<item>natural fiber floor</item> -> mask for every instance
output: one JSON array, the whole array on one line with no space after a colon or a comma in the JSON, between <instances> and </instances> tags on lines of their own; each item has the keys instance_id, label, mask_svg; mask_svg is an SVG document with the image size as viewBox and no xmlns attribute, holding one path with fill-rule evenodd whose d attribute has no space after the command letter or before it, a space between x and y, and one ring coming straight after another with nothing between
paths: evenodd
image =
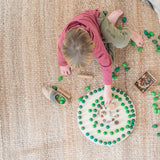
<instances>
[{"instance_id":1,"label":"natural fiber floor","mask_svg":"<svg viewBox=\"0 0 160 160\"><path fill-rule=\"evenodd\" d=\"M160 80L160 55L155 52L155 45L148 39L143 34L144 29L152 31L158 36L160 32L160 26L158 23L157 14L139 0L48 0L16 0L12 1L0 0L0 122L0 159L3 160L160 160L160 139L156 135L160 128L153 129L151 124L160 123L160 115L154 115L152 106L153 100L148 92L142 95L134 86L134 82L146 71L149 71L156 77L157 81L151 90L160 91L157 85ZM103 86L101 70L99 64L94 60L86 70L80 70L74 71L72 75L64 78L61 82L56 81L60 75L59 68L57 64L57 46L58 36L67 22L74 16L85 10L96 9L112 11L119 8L123 10L128 20L125 26L133 29L143 35L145 43L143 51L138 53L137 48L130 45L123 49L116 49L116 66L121 66L122 62L127 62L131 70L126 73L121 68L118 79L113 82L113 85L127 92L135 104L137 113L137 119L134 131L126 140L121 143L110 148L96 145L85 138L79 129L77 123L77 117L78 97L85 94L84 87L90 85L92 89ZM72 101L68 106L62 107L57 107L43 96L41 89L44 84L47 85L56 85L67 90L72 96ZM93 81L87 80L84 81L76 77L79 72L92 73L95 77ZM117 25L122 26L121 19Z\"/></svg>"}]
</instances>

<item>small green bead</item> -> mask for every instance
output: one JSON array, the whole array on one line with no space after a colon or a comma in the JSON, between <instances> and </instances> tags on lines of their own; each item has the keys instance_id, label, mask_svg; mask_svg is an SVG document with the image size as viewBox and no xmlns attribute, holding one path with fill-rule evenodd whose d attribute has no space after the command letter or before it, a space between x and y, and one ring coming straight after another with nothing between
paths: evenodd
<instances>
[{"instance_id":1,"label":"small green bead","mask_svg":"<svg viewBox=\"0 0 160 160\"><path fill-rule=\"evenodd\" d=\"M98 88L99 93L101 90L101 88Z\"/></svg>"},{"instance_id":2,"label":"small green bead","mask_svg":"<svg viewBox=\"0 0 160 160\"><path fill-rule=\"evenodd\" d=\"M128 107L126 106L123 108L126 110L128 110Z\"/></svg>"},{"instance_id":3,"label":"small green bead","mask_svg":"<svg viewBox=\"0 0 160 160\"><path fill-rule=\"evenodd\" d=\"M97 139L95 137L94 142L97 142Z\"/></svg>"},{"instance_id":4,"label":"small green bead","mask_svg":"<svg viewBox=\"0 0 160 160\"><path fill-rule=\"evenodd\" d=\"M124 94L124 97L127 97L127 94Z\"/></svg>"},{"instance_id":5,"label":"small green bead","mask_svg":"<svg viewBox=\"0 0 160 160\"><path fill-rule=\"evenodd\" d=\"M111 130L110 135L113 135L115 133L112 131Z\"/></svg>"},{"instance_id":6,"label":"small green bead","mask_svg":"<svg viewBox=\"0 0 160 160\"><path fill-rule=\"evenodd\" d=\"M89 118L89 122L90 120L92 123L93 119L94 118Z\"/></svg>"},{"instance_id":7,"label":"small green bead","mask_svg":"<svg viewBox=\"0 0 160 160\"><path fill-rule=\"evenodd\" d=\"M119 76L116 75L112 76L112 80L113 78L114 80L118 78L118 77Z\"/></svg>"},{"instance_id":8,"label":"small green bead","mask_svg":"<svg viewBox=\"0 0 160 160\"><path fill-rule=\"evenodd\" d=\"M85 102L85 100L80 101L84 104Z\"/></svg>"},{"instance_id":9,"label":"small green bead","mask_svg":"<svg viewBox=\"0 0 160 160\"><path fill-rule=\"evenodd\" d=\"M157 137L160 137L160 133L157 133Z\"/></svg>"},{"instance_id":10,"label":"small green bead","mask_svg":"<svg viewBox=\"0 0 160 160\"><path fill-rule=\"evenodd\" d=\"M88 112L91 113L92 111L92 109L88 109Z\"/></svg>"},{"instance_id":11,"label":"small green bead","mask_svg":"<svg viewBox=\"0 0 160 160\"><path fill-rule=\"evenodd\" d=\"M60 100L66 101L66 99L62 96L61 95Z\"/></svg>"},{"instance_id":12,"label":"small green bead","mask_svg":"<svg viewBox=\"0 0 160 160\"><path fill-rule=\"evenodd\" d=\"M131 45L134 46L135 46L135 42L131 40Z\"/></svg>"},{"instance_id":13,"label":"small green bead","mask_svg":"<svg viewBox=\"0 0 160 160\"><path fill-rule=\"evenodd\" d=\"M143 49L143 47L139 47L138 50L138 52L141 52Z\"/></svg>"},{"instance_id":14,"label":"small green bead","mask_svg":"<svg viewBox=\"0 0 160 160\"><path fill-rule=\"evenodd\" d=\"M125 128L128 129L129 127L129 125L126 125Z\"/></svg>"},{"instance_id":15,"label":"small green bead","mask_svg":"<svg viewBox=\"0 0 160 160\"><path fill-rule=\"evenodd\" d=\"M152 91L151 92L150 91L151 95L156 96L156 92Z\"/></svg>"},{"instance_id":16,"label":"small green bead","mask_svg":"<svg viewBox=\"0 0 160 160\"><path fill-rule=\"evenodd\" d=\"M101 122L100 127L103 127L105 125L102 123Z\"/></svg>"},{"instance_id":17,"label":"small green bead","mask_svg":"<svg viewBox=\"0 0 160 160\"><path fill-rule=\"evenodd\" d=\"M123 91L120 91L121 96L123 93Z\"/></svg>"},{"instance_id":18,"label":"small green bead","mask_svg":"<svg viewBox=\"0 0 160 160\"><path fill-rule=\"evenodd\" d=\"M160 96L160 92L158 92L159 97Z\"/></svg>"},{"instance_id":19,"label":"small green bead","mask_svg":"<svg viewBox=\"0 0 160 160\"><path fill-rule=\"evenodd\" d=\"M124 134L121 135L123 139L125 136L125 134Z\"/></svg>"},{"instance_id":20,"label":"small green bead","mask_svg":"<svg viewBox=\"0 0 160 160\"><path fill-rule=\"evenodd\" d=\"M87 99L88 99L88 96L86 94L84 98Z\"/></svg>"},{"instance_id":21,"label":"small green bead","mask_svg":"<svg viewBox=\"0 0 160 160\"><path fill-rule=\"evenodd\" d=\"M89 92L89 95L93 95L93 92Z\"/></svg>"},{"instance_id":22,"label":"small green bead","mask_svg":"<svg viewBox=\"0 0 160 160\"><path fill-rule=\"evenodd\" d=\"M118 89L115 91L118 93L121 91Z\"/></svg>"},{"instance_id":23,"label":"small green bead","mask_svg":"<svg viewBox=\"0 0 160 160\"><path fill-rule=\"evenodd\" d=\"M119 129L122 131L124 131L124 128L122 127Z\"/></svg>"},{"instance_id":24,"label":"small green bead","mask_svg":"<svg viewBox=\"0 0 160 160\"><path fill-rule=\"evenodd\" d=\"M135 114L132 114L132 117L135 117Z\"/></svg>"},{"instance_id":25,"label":"small green bead","mask_svg":"<svg viewBox=\"0 0 160 160\"><path fill-rule=\"evenodd\" d=\"M101 140L99 140L99 142L101 145L103 141Z\"/></svg>"},{"instance_id":26,"label":"small green bead","mask_svg":"<svg viewBox=\"0 0 160 160\"><path fill-rule=\"evenodd\" d=\"M82 109L84 107L81 105L80 104L79 109Z\"/></svg>"},{"instance_id":27,"label":"small green bead","mask_svg":"<svg viewBox=\"0 0 160 160\"><path fill-rule=\"evenodd\" d=\"M97 109L94 109L93 112L97 112Z\"/></svg>"},{"instance_id":28,"label":"small green bead","mask_svg":"<svg viewBox=\"0 0 160 160\"><path fill-rule=\"evenodd\" d=\"M130 69L130 67L125 67L125 71L129 71Z\"/></svg>"},{"instance_id":29,"label":"small green bead","mask_svg":"<svg viewBox=\"0 0 160 160\"><path fill-rule=\"evenodd\" d=\"M116 129L115 132L118 133L119 131L119 129Z\"/></svg>"},{"instance_id":30,"label":"small green bead","mask_svg":"<svg viewBox=\"0 0 160 160\"><path fill-rule=\"evenodd\" d=\"M101 100L103 100L103 97L101 96L98 98Z\"/></svg>"},{"instance_id":31,"label":"small green bead","mask_svg":"<svg viewBox=\"0 0 160 160\"><path fill-rule=\"evenodd\" d=\"M101 130L97 130L97 133L101 133Z\"/></svg>"},{"instance_id":32,"label":"small green bead","mask_svg":"<svg viewBox=\"0 0 160 160\"><path fill-rule=\"evenodd\" d=\"M81 114L83 112L79 111L78 110L78 114Z\"/></svg>"},{"instance_id":33,"label":"small green bead","mask_svg":"<svg viewBox=\"0 0 160 160\"><path fill-rule=\"evenodd\" d=\"M103 102L102 100L101 105L104 105L104 101Z\"/></svg>"},{"instance_id":34,"label":"small green bead","mask_svg":"<svg viewBox=\"0 0 160 160\"><path fill-rule=\"evenodd\" d=\"M97 90L92 91L95 93L97 93Z\"/></svg>"},{"instance_id":35,"label":"small green bead","mask_svg":"<svg viewBox=\"0 0 160 160\"><path fill-rule=\"evenodd\" d=\"M151 41L155 44L157 44L157 40L153 40Z\"/></svg>"},{"instance_id":36,"label":"small green bead","mask_svg":"<svg viewBox=\"0 0 160 160\"><path fill-rule=\"evenodd\" d=\"M131 129L133 129L133 126L128 127Z\"/></svg>"},{"instance_id":37,"label":"small green bead","mask_svg":"<svg viewBox=\"0 0 160 160\"><path fill-rule=\"evenodd\" d=\"M115 95L115 98L118 99L118 95Z\"/></svg>"},{"instance_id":38,"label":"small green bead","mask_svg":"<svg viewBox=\"0 0 160 160\"><path fill-rule=\"evenodd\" d=\"M94 124L98 124L98 121L95 121Z\"/></svg>"},{"instance_id":39,"label":"small green bead","mask_svg":"<svg viewBox=\"0 0 160 160\"><path fill-rule=\"evenodd\" d=\"M52 86L53 89L56 90L57 90L57 87L56 86Z\"/></svg>"},{"instance_id":40,"label":"small green bead","mask_svg":"<svg viewBox=\"0 0 160 160\"><path fill-rule=\"evenodd\" d=\"M112 92L112 97L114 97L114 94Z\"/></svg>"},{"instance_id":41,"label":"small green bead","mask_svg":"<svg viewBox=\"0 0 160 160\"><path fill-rule=\"evenodd\" d=\"M126 110L126 113L129 114L129 110Z\"/></svg>"},{"instance_id":42,"label":"small green bead","mask_svg":"<svg viewBox=\"0 0 160 160\"><path fill-rule=\"evenodd\" d=\"M119 27L119 30L122 30L122 27Z\"/></svg>"},{"instance_id":43,"label":"small green bead","mask_svg":"<svg viewBox=\"0 0 160 160\"><path fill-rule=\"evenodd\" d=\"M130 100L128 99L130 98L126 97L126 101Z\"/></svg>"},{"instance_id":44,"label":"small green bead","mask_svg":"<svg viewBox=\"0 0 160 160\"><path fill-rule=\"evenodd\" d=\"M127 134L130 134L132 132L128 131L127 130Z\"/></svg>"},{"instance_id":45,"label":"small green bead","mask_svg":"<svg viewBox=\"0 0 160 160\"><path fill-rule=\"evenodd\" d=\"M112 77L116 75L114 74L116 73L112 72Z\"/></svg>"},{"instance_id":46,"label":"small green bead","mask_svg":"<svg viewBox=\"0 0 160 160\"><path fill-rule=\"evenodd\" d=\"M90 90L90 88L91 87L87 86L83 89L86 90Z\"/></svg>"},{"instance_id":47,"label":"small green bead","mask_svg":"<svg viewBox=\"0 0 160 160\"><path fill-rule=\"evenodd\" d=\"M78 119L81 119L83 117L79 116L78 115Z\"/></svg>"},{"instance_id":48,"label":"small green bead","mask_svg":"<svg viewBox=\"0 0 160 160\"><path fill-rule=\"evenodd\" d=\"M82 125L83 124L82 121L79 121L79 124Z\"/></svg>"},{"instance_id":49,"label":"small green bead","mask_svg":"<svg viewBox=\"0 0 160 160\"><path fill-rule=\"evenodd\" d=\"M86 136L89 136L89 133L87 131Z\"/></svg>"},{"instance_id":50,"label":"small green bead","mask_svg":"<svg viewBox=\"0 0 160 160\"><path fill-rule=\"evenodd\" d=\"M115 140L111 143L116 144L116 141Z\"/></svg>"},{"instance_id":51,"label":"small green bead","mask_svg":"<svg viewBox=\"0 0 160 160\"><path fill-rule=\"evenodd\" d=\"M63 76L59 76L58 79L58 81L61 81L63 78Z\"/></svg>"},{"instance_id":52,"label":"small green bead","mask_svg":"<svg viewBox=\"0 0 160 160\"><path fill-rule=\"evenodd\" d=\"M146 36L149 38L151 38L151 36L149 35Z\"/></svg>"},{"instance_id":53,"label":"small green bead","mask_svg":"<svg viewBox=\"0 0 160 160\"><path fill-rule=\"evenodd\" d=\"M159 34L158 39L160 39L160 35Z\"/></svg>"},{"instance_id":54,"label":"small green bead","mask_svg":"<svg viewBox=\"0 0 160 160\"><path fill-rule=\"evenodd\" d=\"M135 119L132 119L133 124L135 121Z\"/></svg>"},{"instance_id":55,"label":"small green bead","mask_svg":"<svg viewBox=\"0 0 160 160\"><path fill-rule=\"evenodd\" d=\"M131 126L134 126L134 123L131 123Z\"/></svg>"},{"instance_id":56,"label":"small green bead","mask_svg":"<svg viewBox=\"0 0 160 160\"><path fill-rule=\"evenodd\" d=\"M133 105L130 105L130 108L133 108Z\"/></svg>"},{"instance_id":57,"label":"small green bead","mask_svg":"<svg viewBox=\"0 0 160 160\"><path fill-rule=\"evenodd\" d=\"M120 69L120 67L116 67L115 70L115 72L118 72Z\"/></svg>"},{"instance_id":58,"label":"small green bead","mask_svg":"<svg viewBox=\"0 0 160 160\"><path fill-rule=\"evenodd\" d=\"M96 114L93 114L92 117L95 118L96 116Z\"/></svg>"},{"instance_id":59,"label":"small green bead","mask_svg":"<svg viewBox=\"0 0 160 160\"><path fill-rule=\"evenodd\" d=\"M107 132L105 131L102 133L105 135L107 135Z\"/></svg>"},{"instance_id":60,"label":"small green bead","mask_svg":"<svg viewBox=\"0 0 160 160\"><path fill-rule=\"evenodd\" d=\"M92 103L92 107L95 107L95 103Z\"/></svg>"},{"instance_id":61,"label":"small green bead","mask_svg":"<svg viewBox=\"0 0 160 160\"><path fill-rule=\"evenodd\" d=\"M154 33L150 31L150 33L149 31L150 36L154 36Z\"/></svg>"},{"instance_id":62,"label":"small green bead","mask_svg":"<svg viewBox=\"0 0 160 160\"><path fill-rule=\"evenodd\" d=\"M144 30L144 34L147 35L149 34L147 30Z\"/></svg>"},{"instance_id":63,"label":"small green bead","mask_svg":"<svg viewBox=\"0 0 160 160\"><path fill-rule=\"evenodd\" d=\"M158 53L160 53L160 49L159 49L155 51Z\"/></svg>"},{"instance_id":64,"label":"small green bead","mask_svg":"<svg viewBox=\"0 0 160 160\"><path fill-rule=\"evenodd\" d=\"M128 66L125 62L121 64L123 65L121 66L125 67L129 67Z\"/></svg>"},{"instance_id":65,"label":"small green bead","mask_svg":"<svg viewBox=\"0 0 160 160\"><path fill-rule=\"evenodd\" d=\"M134 113L134 109L132 109L131 112Z\"/></svg>"},{"instance_id":66,"label":"small green bead","mask_svg":"<svg viewBox=\"0 0 160 160\"><path fill-rule=\"evenodd\" d=\"M121 103L121 106L125 106L125 104L123 103Z\"/></svg>"},{"instance_id":67,"label":"small green bead","mask_svg":"<svg viewBox=\"0 0 160 160\"><path fill-rule=\"evenodd\" d=\"M158 97L154 97L153 100L156 101L160 98Z\"/></svg>"},{"instance_id":68,"label":"small green bead","mask_svg":"<svg viewBox=\"0 0 160 160\"><path fill-rule=\"evenodd\" d=\"M158 108L158 114L160 114L160 108Z\"/></svg>"},{"instance_id":69,"label":"small green bead","mask_svg":"<svg viewBox=\"0 0 160 160\"><path fill-rule=\"evenodd\" d=\"M107 142L103 142L104 145L107 145Z\"/></svg>"},{"instance_id":70,"label":"small green bead","mask_svg":"<svg viewBox=\"0 0 160 160\"><path fill-rule=\"evenodd\" d=\"M98 103L100 101L97 99L96 98L95 103Z\"/></svg>"},{"instance_id":71,"label":"small green bead","mask_svg":"<svg viewBox=\"0 0 160 160\"><path fill-rule=\"evenodd\" d=\"M133 102L129 101L128 100L128 104L131 104Z\"/></svg>"},{"instance_id":72,"label":"small green bead","mask_svg":"<svg viewBox=\"0 0 160 160\"><path fill-rule=\"evenodd\" d=\"M157 114L158 113L158 109L156 108L154 108L154 113Z\"/></svg>"},{"instance_id":73,"label":"small green bead","mask_svg":"<svg viewBox=\"0 0 160 160\"><path fill-rule=\"evenodd\" d=\"M82 130L85 130L85 127L81 127Z\"/></svg>"},{"instance_id":74,"label":"small green bead","mask_svg":"<svg viewBox=\"0 0 160 160\"><path fill-rule=\"evenodd\" d=\"M64 104L65 101L61 100L59 102L60 104Z\"/></svg>"},{"instance_id":75,"label":"small green bead","mask_svg":"<svg viewBox=\"0 0 160 160\"><path fill-rule=\"evenodd\" d=\"M82 101L83 97L84 96L82 96L78 98L78 101Z\"/></svg>"},{"instance_id":76,"label":"small green bead","mask_svg":"<svg viewBox=\"0 0 160 160\"><path fill-rule=\"evenodd\" d=\"M100 108L101 107L99 103L97 106L97 108Z\"/></svg>"},{"instance_id":77,"label":"small green bead","mask_svg":"<svg viewBox=\"0 0 160 160\"><path fill-rule=\"evenodd\" d=\"M128 114L128 118L131 118L133 116L129 115Z\"/></svg>"},{"instance_id":78,"label":"small green bead","mask_svg":"<svg viewBox=\"0 0 160 160\"><path fill-rule=\"evenodd\" d=\"M118 143L121 139L119 138L117 138Z\"/></svg>"},{"instance_id":79,"label":"small green bead","mask_svg":"<svg viewBox=\"0 0 160 160\"><path fill-rule=\"evenodd\" d=\"M160 51L160 45L157 44L156 46L158 51L159 49Z\"/></svg>"},{"instance_id":80,"label":"small green bead","mask_svg":"<svg viewBox=\"0 0 160 160\"><path fill-rule=\"evenodd\" d=\"M111 145L111 141L108 141L108 145Z\"/></svg>"},{"instance_id":81,"label":"small green bead","mask_svg":"<svg viewBox=\"0 0 160 160\"><path fill-rule=\"evenodd\" d=\"M118 98L118 101L122 101L122 98Z\"/></svg>"},{"instance_id":82,"label":"small green bead","mask_svg":"<svg viewBox=\"0 0 160 160\"><path fill-rule=\"evenodd\" d=\"M112 87L112 91L116 90L114 89L116 88Z\"/></svg>"},{"instance_id":83,"label":"small green bead","mask_svg":"<svg viewBox=\"0 0 160 160\"><path fill-rule=\"evenodd\" d=\"M127 120L127 123L130 124L132 122L129 120Z\"/></svg>"},{"instance_id":84,"label":"small green bead","mask_svg":"<svg viewBox=\"0 0 160 160\"><path fill-rule=\"evenodd\" d=\"M95 124L91 127L96 128L96 125Z\"/></svg>"},{"instance_id":85,"label":"small green bead","mask_svg":"<svg viewBox=\"0 0 160 160\"><path fill-rule=\"evenodd\" d=\"M126 17L123 17L122 20L123 23L125 23L127 19Z\"/></svg>"},{"instance_id":86,"label":"small green bead","mask_svg":"<svg viewBox=\"0 0 160 160\"><path fill-rule=\"evenodd\" d=\"M107 124L106 129L109 129L111 127L108 125Z\"/></svg>"},{"instance_id":87,"label":"small green bead","mask_svg":"<svg viewBox=\"0 0 160 160\"><path fill-rule=\"evenodd\" d=\"M90 136L90 139L94 139L94 136Z\"/></svg>"},{"instance_id":88,"label":"small green bead","mask_svg":"<svg viewBox=\"0 0 160 160\"><path fill-rule=\"evenodd\" d=\"M56 95L55 98L58 99L59 97L59 95Z\"/></svg>"}]
</instances>

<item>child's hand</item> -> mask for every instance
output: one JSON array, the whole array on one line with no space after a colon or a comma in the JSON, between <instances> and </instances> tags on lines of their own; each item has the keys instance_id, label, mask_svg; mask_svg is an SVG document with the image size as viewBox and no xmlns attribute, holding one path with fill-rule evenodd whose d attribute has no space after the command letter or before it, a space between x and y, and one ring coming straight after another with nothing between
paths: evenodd
<instances>
[{"instance_id":1,"label":"child's hand","mask_svg":"<svg viewBox=\"0 0 160 160\"><path fill-rule=\"evenodd\" d=\"M143 45L143 39L141 35L134 31L130 30L131 32L131 39L135 42L138 47L142 47Z\"/></svg>"},{"instance_id":2,"label":"child's hand","mask_svg":"<svg viewBox=\"0 0 160 160\"><path fill-rule=\"evenodd\" d=\"M70 75L72 71L72 68L68 65L64 66L60 66L60 71L62 75Z\"/></svg>"},{"instance_id":3,"label":"child's hand","mask_svg":"<svg viewBox=\"0 0 160 160\"><path fill-rule=\"evenodd\" d=\"M105 85L104 90L104 96L105 104L110 104L112 100L111 86L112 85Z\"/></svg>"}]
</instances>

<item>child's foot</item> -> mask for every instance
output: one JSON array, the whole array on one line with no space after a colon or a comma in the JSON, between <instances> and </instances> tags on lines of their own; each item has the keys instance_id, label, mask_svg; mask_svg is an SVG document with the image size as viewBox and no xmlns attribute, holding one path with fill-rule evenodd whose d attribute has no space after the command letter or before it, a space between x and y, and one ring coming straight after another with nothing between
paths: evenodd
<instances>
[{"instance_id":1,"label":"child's foot","mask_svg":"<svg viewBox=\"0 0 160 160\"><path fill-rule=\"evenodd\" d=\"M143 45L143 39L141 35L134 31L131 31L132 35L131 34L131 39L135 42L138 47L142 47Z\"/></svg>"},{"instance_id":2,"label":"child's foot","mask_svg":"<svg viewBox=\"0 0 160 160\"><path fill-rule=\"evenodd\" d=\"M109 21L114 25L115 25L121 15L123 15L123 11L119 9L120 10L116 10L111 13L108 17Z\"/></svg>"}]
</instances>

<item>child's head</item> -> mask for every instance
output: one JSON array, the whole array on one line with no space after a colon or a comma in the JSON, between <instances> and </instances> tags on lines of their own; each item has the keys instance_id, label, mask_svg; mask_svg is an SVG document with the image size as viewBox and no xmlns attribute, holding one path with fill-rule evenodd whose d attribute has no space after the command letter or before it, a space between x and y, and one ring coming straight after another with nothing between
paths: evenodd
<instances>
[{"instance_id":1,"label":"child's head","mask_svg":"<svg viewBox=\"0 0 160 160\"><path fill-rule=\"evenodd\" d=\"M88 32L83 29L79 28L74 28L76 29L72 29L67 32L66 33L65 38L63 42L62 48L62 52L66 61L67 61L68 65L72 66L74 68L79 68L88 66L91 61L93 57L93 52L95 45L91 38L90 37L88 33Z\"/></svg>"}]
</instances>

